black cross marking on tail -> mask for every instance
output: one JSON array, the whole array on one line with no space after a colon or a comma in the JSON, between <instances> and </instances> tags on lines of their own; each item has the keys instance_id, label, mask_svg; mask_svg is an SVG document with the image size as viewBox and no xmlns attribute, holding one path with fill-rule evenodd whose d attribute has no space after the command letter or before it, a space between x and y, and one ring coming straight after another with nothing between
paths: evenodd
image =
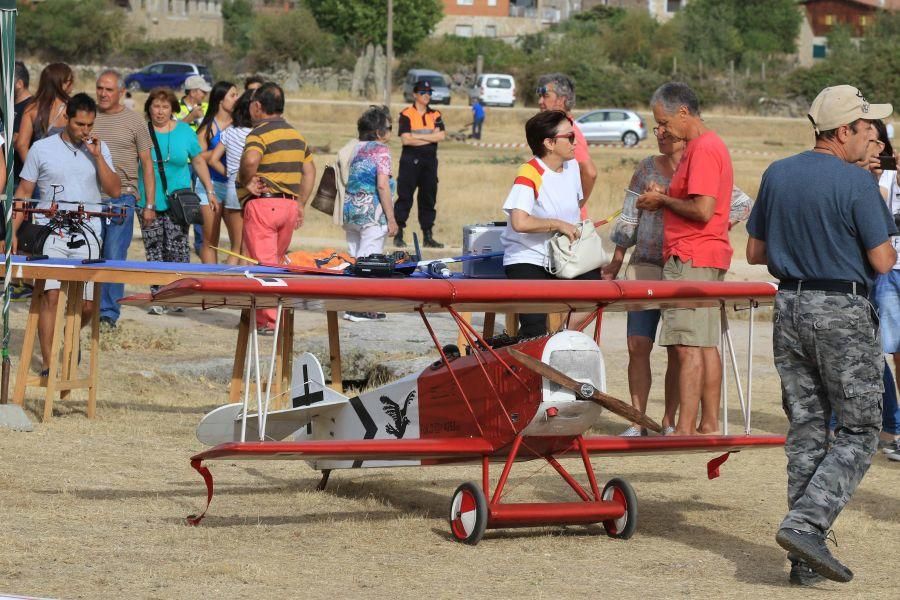
<instances>
[{"instance_id":1,"label":"black cross marking on tail","mask_svg":"<svg viewBox=\"0 0 900 600\"><path fill-rule=\"evenodd\" d=\"M320 390L315 392L310 391L310 385L308 374L308 365L302 364L303 390L302 394L292 398L292 407L296 408L313 404L324 400L324 391ZM307 434L311 435L312 431L311 420L307 425Z\"/></svg>"},{"instance_id":2,"label":"black cross marking on tail","mask_svg":"<svg viewBox=\"0 0 900 600\"><path fill-rule=\"evenodd\" d=\"M359 396L355 396L348 401L356 413L365 430L364 439L373 439L378 431L378 427L364 405ZM352 466L354 468L361 468L363 460L355 460Z\"/></svg>"}]
</instances>

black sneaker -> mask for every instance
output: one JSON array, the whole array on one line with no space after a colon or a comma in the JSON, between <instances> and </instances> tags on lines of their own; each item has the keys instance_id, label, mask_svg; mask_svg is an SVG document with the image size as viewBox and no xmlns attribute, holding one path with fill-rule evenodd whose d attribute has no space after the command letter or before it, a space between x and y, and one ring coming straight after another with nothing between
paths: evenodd
<instances>
[{"instance_id":1,"label":"black sneaker","mask_svg":"<svg viewBox=\"0 0 900 600\"><path fill-rule=\"evenodd\" d=\"M100 318L100 325L101 329L106 330L115 330L117 326L115 321L111 318L105 316Z\"/></svg>"},{"instance_id":2,"label":"black sneaker","mask_svg":"<svg viewBox=\"0 0 900 600\"><path fill-rule=\"evenodd\" d=\"M803 586L812 586L822 582L825 578L816 572L803 560L789 554L788 559L791 564L789 580L792 585Z\"/></svg>"},{"instance_id":3,"label":"black sneaker","mask_svg":"<svg viewBox=\"0 0 900 600\"><path fill-rule=\"evenodd\" d=\"M841 582L850 582L853 577L852 571L834 558L825 544L824 536L819 534L785 527L780 529L776 536L777 543L795 557L806 562L811 569L820 575L831 580Z\"/></svg>"}]
</instances>

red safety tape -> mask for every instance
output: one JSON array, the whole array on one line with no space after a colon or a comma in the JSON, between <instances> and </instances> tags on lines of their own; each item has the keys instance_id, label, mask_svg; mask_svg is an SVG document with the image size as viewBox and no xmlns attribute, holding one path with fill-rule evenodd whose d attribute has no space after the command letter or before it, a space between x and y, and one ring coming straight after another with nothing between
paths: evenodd
<instances>
[{"instance_id":1,"label":"red safety tape","mask_svg":"<svg viewBox=\"0 0 900 600\"><path fill-rule=\"evenodd\" d=\"M202 513L198 515L189 515L186 519L186 524L192 526L197 526L203 519L210 505L214 490L213 477L207 467L203 466L201 460L191 460L191 465L203 478L206 484L207 490L207 504Z\"/></svg>"},{"instance_id":2,"label":"red safety tape","mask_svg":"<svg viewBox=\"0 0 900 600\"><path fill-rule=\"evenodd\" d=\"M731 452L727 452L719 456L710 460L707 465L707 473L710 480L717 478L720 474L719 467L728 460Z\"/></svg>"}]
</instances>

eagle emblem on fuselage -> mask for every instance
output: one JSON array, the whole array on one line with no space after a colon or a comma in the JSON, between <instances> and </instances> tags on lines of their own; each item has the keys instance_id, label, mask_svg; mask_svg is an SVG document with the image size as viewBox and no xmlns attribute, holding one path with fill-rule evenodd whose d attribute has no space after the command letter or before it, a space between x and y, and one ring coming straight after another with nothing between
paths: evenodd
<instances>
[{"instance_id":1,"label":"eagle emblem on fuselage","mask_svg":"<svg viewBox=\"0 0 900 600\"><path fill-rule=\"evenodd\" d=\"M388 434L394 435L398 439L402 439L411 420L407 416L407 412L409 405L415 400L416 391L412 390L407 396L405 400L402 408L390 398L386 396L381 396L380 400L383 406L383 409L387 416L391 418L394 422L386 425L385 430Z\"/></svg>"}]
</instances>

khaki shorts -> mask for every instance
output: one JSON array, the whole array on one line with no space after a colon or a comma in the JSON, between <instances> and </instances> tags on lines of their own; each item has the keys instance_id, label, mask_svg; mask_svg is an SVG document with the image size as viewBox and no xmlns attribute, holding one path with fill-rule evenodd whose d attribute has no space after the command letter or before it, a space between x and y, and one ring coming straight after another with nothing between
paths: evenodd
<instances>
[{"instance_id":1,"label":"khaki shorts","mask_svg":"<svg viewBox=\"0 0 900 600\"><path fill-rule=\"evenodd\" d=\"M658 344L662 346L679 345L697 347L718 347L720 335L720 316L718 308L687 308L685 309L662 309L662 325ZM672 281L723 281L725 270L710 267L692 267L692 261L683 262L679 257L670 257L663 268L663 280Z\"/></svg>"}]
</instances>

